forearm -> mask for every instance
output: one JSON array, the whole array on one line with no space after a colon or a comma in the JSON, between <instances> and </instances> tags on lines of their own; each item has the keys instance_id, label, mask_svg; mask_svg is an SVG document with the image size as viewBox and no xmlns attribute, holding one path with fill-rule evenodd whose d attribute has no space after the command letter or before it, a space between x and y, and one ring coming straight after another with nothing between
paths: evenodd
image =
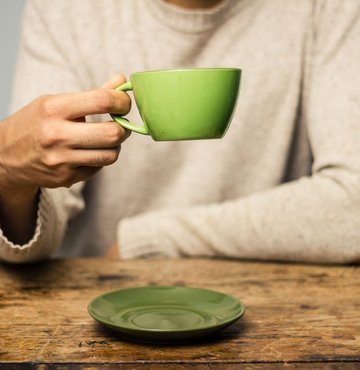
<instances>
[{"instance_id":1,"label":"forearm","mask_svg":"<svg viewBox=\"0 0 360 370\"><path fill-rule=\"evenodd\" d=\"M0 186L0 224L4 235L15 244L21 245L27 243L33 236L35 231L37 214L39 197L39 190L35 189L19 190L21 191L8 190Z\"/></svg>"},{"instance_id":2,"label":"forearm","mask_svg":"<svg viewBox=\"0 0 360 370\"><path fill-rule=\"evenodd\" d=\"M41 189L38 196L39 198L36 216L35 228L30 240L23 244L15 244L4 232L2 228L0 230L0 260L17 263L23 263L35 261L51 257L61 244L70 217L76 214L83 206L83 201L77 194L76 190L80 190L79 186L73 190L64 188L56 189Z\"/></svg>"},{"instance_id":3,"label":"forearm","mask_svg":"<svg viewBox=\"0 0 360 370\"><path fill-rule=\"evenodd\" d=\"M239 258L289 260L316 262L343 262L354 261L360 257L360 203L354 199L358 197L359 175L348 175L347 186L329 176L322 175L301 179L248 197L219 204L195 207L167 212L157 212L126 220L119 226L119 235L122 257L129 258L155 254L171 256L222 256Z\"/></svg>"},{"instance_id":4,"label":"forearm","mask_svg":"<svg viewBox=\"0 0 360 370\"><path fill-rule=\"evenodd\" d=\"M37 186L14 181L15 178L23 175L21 169L16 168L16 162L21 153L15 152L12 149L19 144L9 145L9 126L13 125L12 116L0 123L0 140L2 144L0 160L0 226L4 235L15 244L24 244L30 240L34 233L36 222L36 216L38 205L38 196L39 190ZM14 153L10 157L9 153Z\"/></svg>"}]
</instances>

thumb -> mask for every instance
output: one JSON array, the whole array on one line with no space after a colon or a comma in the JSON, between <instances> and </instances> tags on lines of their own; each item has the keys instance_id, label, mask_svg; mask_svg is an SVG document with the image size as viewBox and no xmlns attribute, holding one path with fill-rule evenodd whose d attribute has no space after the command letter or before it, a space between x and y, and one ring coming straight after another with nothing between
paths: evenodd
<instances>
[{"instance_id":1,"label":"thumb","mask_svg":"<svg viewBox=\"0 0 360 370\"><path fill-rule=\"evenodd\" d=\"M125 83L126 82L126 78L123 74L119 74L117 75L113 75L110 80L109 80L100 87L100 88L105 89L113 89Z\"/></svg>"}]
</instances>

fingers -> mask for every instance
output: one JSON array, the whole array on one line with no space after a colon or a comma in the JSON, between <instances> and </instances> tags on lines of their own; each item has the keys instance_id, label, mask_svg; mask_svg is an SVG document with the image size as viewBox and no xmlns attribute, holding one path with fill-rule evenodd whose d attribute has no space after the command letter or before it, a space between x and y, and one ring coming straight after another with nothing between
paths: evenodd
<instances>
[{"instance_id":1,"label":"fingers","mask_svg":"<svg viewBox=\"0 0 360 370\"><path fill-rule=\"evenodd\" d=\"M65 105L71 101L66 110L66 118L71 119L93 114L116 113L122 115L124 115L128 113L131 107L131 101L129 97L126 93L120 91L109 89L97 89L99 90L94 90L78 93L73 96L66 97L62 103Z\"/></svg>"},{"instance_id":2,"label":"fingers","mask_svg":"<svg viewBox=\"0 0 360 370\"><path fill-rule=\"evenodd\" d=\"M73 184L77 182L84 181L86 180L102 169L102 167L95 167L97 166L89 167L84 167L80 166L76 168L76 174L70 184L72 185Z\"/></svg>"},{"instance_id":3,"label":"fingers","mask_svg":"<svg viewBox=\"0 0 360 370\"><path fill-rule=\"evenodd\" d=\"M117 147L127 139L130 135L130 131L125 129L115 122L91 123L81 123L65 122L62 131L62 135L68 137L68 147L76 149L91 149L112 148Z\"/></svg>"},{"instance_id":4,"label":"fingers","mask_svg":"<svg viewBox=\"0 0 360 370\"><path fill-rule=\"evenodd\" d=\"M98 90L93 90L76 93L61 94L52 96L44 96L38 99L39 110L43 118L50 118L59 117L76 120L80 117L96 114L113 113L124 115L128 113L131 107L131 101L129 97L126 93L112 89L96 89Z\"/></svg>"},{"instance_id":5,"label":"fingers","mask_svg":"<svg viewBox=\"0 0 360 370\"><path fill-rule=\"evenodd\" d=\"M119 146L115 148L99 149L80 149L73 152L72 159L72 163L74 167L82 166L91 167L101 167L110 165L116 162L118 158L120 151L121 147Z\"/></svg>"},{"instance_id":6,"label":"fingers","mask_svg":"<svg viewBox=\"0 0 360 370\"><path fill-rule=\"evenodd\" d=\"M125 83L126 81L126 79L124 75L120 74L119 75L115 75L111 77L111 79L102 85L101 88L106 89L114 89L119 86Z\"/></svg>"}]
</instances>

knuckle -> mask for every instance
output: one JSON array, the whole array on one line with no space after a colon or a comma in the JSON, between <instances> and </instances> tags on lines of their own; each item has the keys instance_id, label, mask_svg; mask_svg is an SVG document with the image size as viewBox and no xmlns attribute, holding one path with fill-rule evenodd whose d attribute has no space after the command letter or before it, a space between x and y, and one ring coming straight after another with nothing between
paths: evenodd
<instances>
[{"instance_id":1,"label":"knuckle","mask_svg":"<svg viewBox=\"0 0 360 370\"><path fill-rule=\"evenodd\" d=\"M53 169L57 169L58 168L62 165L64 164L61 156L57 153L50 151L49 152L45 152L45 153L43 156L43 160L42 160L46 167Z\"/></svg>"},{"instance_id":2,"label":"knuckle","mask_svg":"<svg viewBox=\"0 0 360 370\"><path fill-rule=\"evenodd\" d=\"M119 124L115 123L111 123L109 126L108 130L109 144L115 146L119 145L124 135L124 130Z\"/></svg>"},{"instance_id":3,"label":"knuckle","mask_svg":"<svg viewBox=\"0 0 360 370\"><path fill-rule=\"evenodd\" d=\"M52 117L55 115L56 111L55 100L53 96L49 95L44 95L38 98L38 103L39 111L41 116L47 118Z\"/></svg>"},{"instance_id":4,"label":"knuckle","mask_svg":"<svg viewBox=\"0 0 360 370\"><path fill-rule=\"evenodd\" d=\"M53 147L60 143L62 141L60 133L58 129L53 125L47 125L43 124L40 129L40 132L38 140L41 147L44 148L48 148Z\"/></svg>"},{"instance_id":5,"label":"knuckle","mask_svg":"<svg viewBox=\"0 0 360 370\"><path fill-rule=\"evenodd\" d=\"M95 94L96 103L99 110L105 113L109 111L113 106L113 97L112 93L108 90L104 89L100 90L97 90Z\"/></svg>"},{"instance_id":6,"label":"knuckle","mask_svg":"<svg viewBox=\"0 0 360 370\"><path fill-rule=\"evenodd\" d=\"M115 163L118 158L119 154L119 151L114 149L113 150L109 150L101 154L101 162L105 165L109 165Z\"/></svg>"}]
</instances>

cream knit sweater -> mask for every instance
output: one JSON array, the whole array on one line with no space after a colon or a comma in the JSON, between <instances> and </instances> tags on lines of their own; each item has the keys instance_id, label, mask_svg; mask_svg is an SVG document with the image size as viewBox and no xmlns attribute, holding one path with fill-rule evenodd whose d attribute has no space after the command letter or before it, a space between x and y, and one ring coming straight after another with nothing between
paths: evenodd
<instances>
[{"instance_id":1,"label":"cream knit sweater","mask_svg":"<svg viewBox=\"0 0 360 370\"><path fill-rule=\"evenodd\" d=\"M159 0L30 0L27 5L24 17L22 39L14 89L12 110L18 109L38 95L87 89L99 86L113 74L166 68L231 66L242 68L243 74L239 103L230 128L223 140L183 142L153 142L150 137L133 134L124 145L118 163L104 169L85 184L78 184L70 189L42 189L35 235L26 245L14 245L0 231L0 259L15 262L25 262L51 255L62 256L101 255L117 239L123 258L150 256L222 256L238 258L289 260L321 262L346 262L360 259L360 1L353 0L224 0L221 5L210 10L186 11ZM129 118L140 120L134 106Z\"/></svg>"}]
</instances>

